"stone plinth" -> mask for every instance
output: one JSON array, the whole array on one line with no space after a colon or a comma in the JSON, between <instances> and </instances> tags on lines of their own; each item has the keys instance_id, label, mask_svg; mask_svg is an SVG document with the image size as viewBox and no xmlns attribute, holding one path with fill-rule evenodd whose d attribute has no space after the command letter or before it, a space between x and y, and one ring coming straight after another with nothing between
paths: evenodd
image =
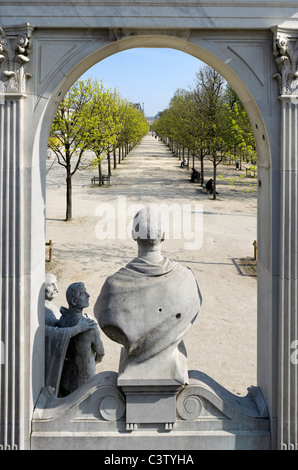
<instances>
[{"instance_id":1,"label":"stone plinth","mask_svg":"<svg viewBox=\"0 0 298 470\"><path fill-rule=\"evenodd\" d=\"M132 380L118 379L118 386L120 386L126 398L126 430L136 430L139 424L157 424L161 423L167 431L172 429L176 421L176 397L178 392L183 388L180 383L174 380Z\"/></svg>"},{"instance_id":2,"label":"stone plinth","mask_svg":"<svg viewBox=\"0 0 298 470\"><path fill-rule=\"evenodd\" d=\"M245 397L240 397L229 392L203 373L196 371L189 371L189 385L184 386L178 391L178 384L166 382L153 384L146 383L122 384L121 389L118 384L119 378L115 372L103 372L86 382L82 387L66 398L57 398L47 387L43 390L37 403L32 423L31 450L62 450L66 448L70 450L137 450L184 450L189 452L193 450L270 450L270 424L266 405L259 388L253 386ZM175 422L175 427L168 424Z\"/></svg>"}]
</instances>

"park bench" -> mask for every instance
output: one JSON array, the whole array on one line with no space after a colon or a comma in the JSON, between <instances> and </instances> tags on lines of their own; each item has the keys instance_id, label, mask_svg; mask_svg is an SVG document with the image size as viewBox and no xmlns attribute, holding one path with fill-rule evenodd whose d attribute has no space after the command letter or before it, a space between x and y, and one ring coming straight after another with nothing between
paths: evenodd
<instances>
[{"instance_id":1,"label":"park bench","mask_svg":"<svg viewBox=\"0 0 298 470\"><path fill-rule=\"evenodd\" d=\"M210 190L206 188L206 183L202 183L204 184L201 184L202 190L202 192L206 194L210 194ZM220 194L217 192L216 190L216 194Z\"/></svg>"},{"instance_id":2,"label":"park bench","mask_svg":"<svg viewBox=\"0 0 298 470\"><path fill-rule=\"evenodd\" d=\"M102 175L102 184L106 184L105 183L108 185L110 185L110 176L106 175Z\"/></svg>"},{"instance_id":3,"label":"park bench","mask_svg":"<svg viewBox=\"0 0 298 470\"><path fill-rule=\"evenodd\" d=\"M209 194L208 193L211 191L207 190L206 185L204 182L203 184L201 184L202 189L203 193Z\"/></svg>"},{"instance_id":4,"label":"park bench","mask_svg":"<svg viewBox=\"0 0 298 470\"><path fill-rule=\"evenodd\" d=\"M201 177L200 172L199 173L196 169L194 175L193 170L190 175L191 177L192 182L197 183L199 183L201 181Z\"/></svg>"},{"instance_id":5,"label":"park bench","mask_svg":"<svg viewBox=\"0 0 298 470\"><path fill-rule=\"evenodd\" d=\"M109 185L110 185L110 176L106 175L102 175L101 180L101 184L104 185L105 183ZM96 176L92 177L91 182L92 185L99 185L100 179L99 177L94 177Z\"/></svg>"}]
</instances>

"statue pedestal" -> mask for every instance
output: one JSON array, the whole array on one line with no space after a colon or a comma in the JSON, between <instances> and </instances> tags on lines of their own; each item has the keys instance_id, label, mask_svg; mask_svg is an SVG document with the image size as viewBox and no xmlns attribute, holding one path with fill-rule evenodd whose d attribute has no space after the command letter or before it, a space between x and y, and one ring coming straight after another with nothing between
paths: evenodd
<instances>
[{"instance_id":1,"label":"statue pedestal","mask_svg":"<svg viewBox=\"0 0 298 470\"><path fill-rule=\"evenodd\" d=\"M70 395L64 398L58 398L48 387L42 390L35 408L32 423L31 450L101 450L105 452L121 450L171 450L175 451L210 450L269 450L271 441L270 424L266 404L259 389L255 387L249 388L247 396L243 397L232 394L206 375L198 371L189 371L189 385L185 386L170 380L145 380L139 381L129 378L126 384L116 372L107 371L99 373Z\"/></svg>"},{"instance_id":2,"label":"statue pedestal","mask_svg":"<svg viewBox=\"0 0 298 470\"><path fill-rule=\"evenodd\" d=\"M139 424L164 424L164 429L169 430L173 429L176 419L176 399L177 393L184 387L175 380L149 380L118 379L118 385L122 390L126 398L126 430L136 430Z\"/></svg>"}]
</instances>

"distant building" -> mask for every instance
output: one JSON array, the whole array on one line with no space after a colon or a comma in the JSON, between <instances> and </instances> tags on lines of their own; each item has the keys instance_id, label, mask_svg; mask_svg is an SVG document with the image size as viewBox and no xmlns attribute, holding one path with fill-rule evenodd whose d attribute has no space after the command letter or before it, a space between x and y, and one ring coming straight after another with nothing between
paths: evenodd
<instances>
[{"instance_id":1,"label":"distant building","mask_svg":"<svg viewBox=\"0 0 298 470\"><path fill-rule=\"evenodd\" d=\"M154 121L158 119L160 115L160 112L159 112L154 116L146 116L146 119L150 126L150 130L152 130L152 125L154 122Z\"/></svg>"},{"instance_id":2,"label":"distant building","mask_svg":"<svg viewBox=\"0 0 298 470\"><path fill-rule=\"evenodd\" d=\"M142 113L144 114L144 103L131 103L132 106L137 109Z\"/></svg>"}]
</instances>

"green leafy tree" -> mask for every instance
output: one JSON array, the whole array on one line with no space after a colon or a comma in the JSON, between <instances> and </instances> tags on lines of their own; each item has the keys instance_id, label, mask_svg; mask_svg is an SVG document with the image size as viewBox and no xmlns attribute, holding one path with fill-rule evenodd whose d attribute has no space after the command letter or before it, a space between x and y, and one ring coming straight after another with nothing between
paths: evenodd
<instances>
[{"instance_id":1,"label":"green leafy tree","mask_svg":"<svg viewBox=\"0 0 298 470\"><path fill-rule=\"evenodd\" d=\"M197 75L197 88L199 91L201 97L202 107L202 112L204 117L204 121L206 145L208 149L208 159L212 161L213 167L213 199L216 199L217 167L223 159L227 150L227 142L229 138L228 114L225 107L223 97L224 86L225 82L218 72L208 66L203 67Z\"/></svg>"},{"instance_id":2,"label":"green leafy tree","mask_svg":"<svg viewBox=\"0 0 298 470\"><path fill-rule=\"evenodd\" d=\"M91 79L86 81L77 81L74 85L68 92L61 103L57 111L52 126L48 146L54 152L57 157L58 163L66 169L66 221L71 220L72 216L72 177L81 166L84 152L88 147L90 139L90 121L89 104L93 97L93 88Z\"/></svg>"},{"instance_id":3,"label":"green leafy tree","mask_svg":"<svg viewBox=\"0 0 298 470\"><path fill-rule=\"evenodd\" d=\"M175 93L167 109L163 111L153 125L153 130L163 137L172 150L180 146L187 149L193 156L193 167L195 158L200 160L201 166L201 183L204 183L204 160L207 158L212 161L214 186L213 198L216 199L217 167L227 155L233 158L246 159L256 158L254 137L248 116L243 105L234 91L215 70L208 66L204 66L196 75L196 85L194 89L188 92L179 89Z\"/></svg>"},{"instance_id":4,"label":"green leafy tree","mask_svg":"<svg viewBox=\"0 0 298 470\"><path fill-rule=\"evenodd\" d=\"M127 154L130 148L134 147L149 131L150 127L142 112L140 111L131 104L125 100L123 100L121 108L121 114L122 128L118 140L118 146L123 146L125 149L125 154Z\"/></svg>"},{"instance_id":5,"label":"green leafy tree","mask_svg":"<svg viewBox=\"0 0 298 470\"><path fill-rule=\"evenodd\" d=\"M93 88L94 92L92 100L88 104L90 138L87 147L90 150L94 152L95 157L91 162L91 166L98 166L99 184L101 184L102 178L102 162L106 155L108 156L109 170L109 175L111 174L110 161L110 151L112 146L116 144L118 132L121 127L120 118L118 112L118 100L117 93L105 89L102 83L95 80L93 84Z\"/></svg>"},{"instance_id":6,"label":"green leafy tree","mask_svg":"<svg viewBox=\"0 0 298 470\"><path fill-rule=\"evenodd\" d=\"M106 90L101 81L88 79L90 80L76 82L65 96L58 109L53 122L48 145L56 155L59 163L66 169L66 221L72 220L72 177L80 169L89 165L98 167L99 178L102 182L102 173L101 162L107 155L109 166L109 175L111 171L110 155L113 150L123 145L127 148L140 140L149 131L149 125L142 113L124 100L120 99L116 91ZM83 156L86 150L92 151L96 157L87 164Z\"/></svg>"},{"instance_id":7,"label":"green leafy tree","mask_svg":"<svg viewBox=\"0 0 298 470\"><path fill-rule=\"evenodd\" d=\"M243 159L245 158L250 161L254 157L256 157L256 152L255 141L251 125L248 116L242 103L239 99L237 95L231 87L227 85L224 96L224 99L229 113L230 137L230 155L235 159L239 159L240 163L240 170Z\"/></svg>"},{"instance_id":8,"label":"green leafy tree","mask_svg":"<svg viewBox=\"0 0 298 470\"><path fill-rule=\"evenodd\" d=\"M188 134L188 148L190 148L193 156L193 167L195 167L195 158L199 160L200 164L201 184L205 183L204 182L204 159L208 154L208 150L206 135L206 130L204 118L204 112L203 103L199 89L195 89L190 93L188 94L187 105L189 116L186 131Z\"/></svg>"}]
</instances>

